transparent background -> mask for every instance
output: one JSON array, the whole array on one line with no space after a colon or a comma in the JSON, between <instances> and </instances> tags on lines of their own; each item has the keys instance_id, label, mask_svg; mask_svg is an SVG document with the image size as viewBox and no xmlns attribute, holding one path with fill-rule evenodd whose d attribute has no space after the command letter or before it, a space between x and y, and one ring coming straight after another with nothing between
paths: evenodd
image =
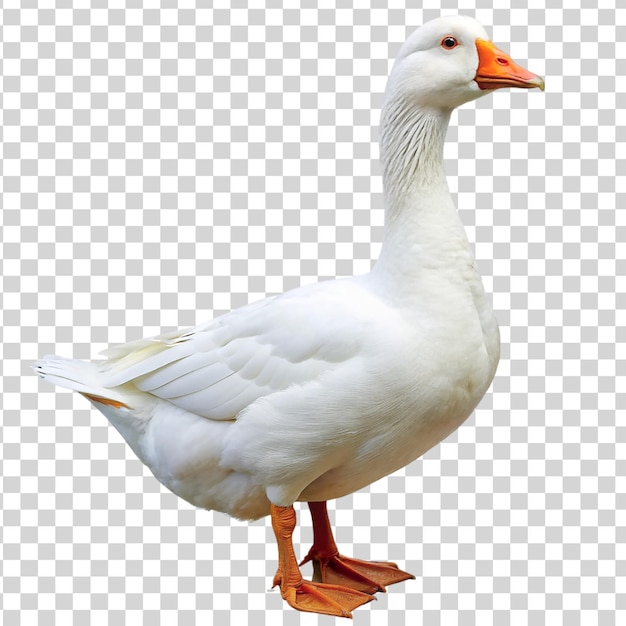
<instances>
[{"instance_id":1,"label":"transparent background","mask_svg":"<svg viewBox=\"0 0 626 626\"><path fill-rule=\"evenodd\" d=\"M533 2L528 9L494 9L490 2L377 2L370 5L302 2L302 9L284 9L276 3L41 2L5 0L1 14L2 190L2 604L4 624L330 625L332 618L295 612L283 605L278 591L268 592L277 561L269 520L247 524L191 507L163 488L84 398L39 382L28 364L48 352L89 359L109 345L201 321L261 297L318 280L368 271L380 248L383 220L377 129L382 94L391 62L408 33L427 19L458 12L476 16L515 60L546 77L546 93L501 91L460 109L451 122L446 153L449 181L502 327L503 355L492 389L462 429L405 470L331 505L341 551L364 558L393 559L418 576L355 612L355 625L614 625L626 623L625 239L626 12L607 2L570 3L576 8ZM301 513L296 549L304 555L312 538L307 509Z\"/></svg>"}]
</instances>

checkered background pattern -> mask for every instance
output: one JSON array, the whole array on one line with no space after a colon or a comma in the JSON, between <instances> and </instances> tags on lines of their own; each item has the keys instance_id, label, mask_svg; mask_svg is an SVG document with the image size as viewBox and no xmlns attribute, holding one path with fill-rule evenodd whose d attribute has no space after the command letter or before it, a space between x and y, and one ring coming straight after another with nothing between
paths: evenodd
<instances>
[{"instance_id":1,"label":"checkered background pattern","mask_svg":"<svg viewBox=\"0 0 626 626\"><path fill-rule=\"evenodd\" d=\"M355 624L612 626L626 623L626 361L625 334L626 13L611 2L582 0L575 9L547 8L537 0L524 9L495 9L492 2L428 1L415 9L395 0L335 9L335 2L302 2L302 9L287 9L274 2L43 2L4 0L1 13L2 193L2 607L4 624L328 625L333 619L286 609L277 591L268 592L276 564L275 542L267 519L250 525L191 507L160 486L111 427L83 398L40 382L28 365L46 353L92 359L106 346L201 321L261 297L321 279L368 271L381 243L383 219L377 129L382 95L390 65L409 31L430 18L459 12L475 16L515 59L546 78L546 93L501 91L460 109L452 120L446 154L450 184L502 327L503 355L493 388L461 430L406 469L332 505L341 550L365 558L396 560L418 576L355 612ZM296 547L302 555L313 537L307 511L302 511Z\"/></svg>"}]
</instances>

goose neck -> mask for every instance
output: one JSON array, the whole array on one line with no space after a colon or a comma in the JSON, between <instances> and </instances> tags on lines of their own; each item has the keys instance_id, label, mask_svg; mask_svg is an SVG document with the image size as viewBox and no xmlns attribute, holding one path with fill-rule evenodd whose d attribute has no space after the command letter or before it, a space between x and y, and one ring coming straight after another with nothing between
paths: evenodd
<instances>
[{"instance_id":1,"label":"goose neck","mask_svg":"<svg viewBox=\"0 0 626 626\"><path fill-rule=\"evenodd\" d=\"M464 266L472 263L472 256L463 227L447 187L443 165L443 146L450 116L449 112L420 109L401 98L390 100L383 109L381 128L381 158L382 162L385 206L385 234L380 256L375 268L375 274L385 275L386 282L392 276L400 277L404 280L410 275L418 277L426 270L448 271L451 265Z\"/></svg>"},{"instance_id":2,"label":"goose neck","mask_svg":"<svg viewBox=\"0 0 626 626\"><path fill-rule=\"evenodd\" d=\"M447 189L443 164L443 148L450 115L450 111L421 108L417 106L406 97L399 95L389 99L384 105L381 118L381 156L385 202L387 214L386 219L391 222L397 217L397 213L408 203L409 199Z\"/></svg>"}]
</instances>

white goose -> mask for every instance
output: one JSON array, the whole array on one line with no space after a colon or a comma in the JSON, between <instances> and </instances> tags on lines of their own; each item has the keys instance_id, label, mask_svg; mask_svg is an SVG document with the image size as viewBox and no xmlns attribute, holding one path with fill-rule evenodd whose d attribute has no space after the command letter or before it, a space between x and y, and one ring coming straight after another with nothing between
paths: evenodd
<instances>
[{"instance_id":1,"label":"white goose","mask_svg":"<svg viewBox=\"0 0 626 626\"><path fill-rule=\"evenodd\" d=\"M239 309L197 327L138 341L108 350L106 360L93 364L49 355L34 365L41 378L82 393L106 416L159 481L182 498L199 507L221 511L244 520L271 514L278 545L279 565L275 580L288 603L297 609L346 617L385 585L412 577L392 563L367 563L338 554L326 513L326 501L354 492L408 464L455 430L470 414L490 385L499 357L499 332L462 226L448 192L442 163L443 143L452 109L500 87L543 88L543 79L521 68L490 42L484 28L469 17L438 18L415 31L401 48L386 89L381 124L381 148L386 210L386 230L380 259L369 274L300 288ZM316 582L303 581L290 539L296 523L293 503L308 501L314 522L314 544L306 559L314 561Z\"/></svg>"}]
</instances>

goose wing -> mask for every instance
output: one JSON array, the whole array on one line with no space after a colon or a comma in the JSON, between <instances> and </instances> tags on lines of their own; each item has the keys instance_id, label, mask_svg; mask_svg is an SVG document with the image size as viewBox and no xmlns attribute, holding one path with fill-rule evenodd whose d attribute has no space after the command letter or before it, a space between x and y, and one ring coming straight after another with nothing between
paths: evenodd
<instances>
[{"instance_id":1,"label":"goose wing","mask_svg":"<svg viewBox=\"0 0 626 626\"><path fill-rule=\"evenodd\" d=\"M314 285L246 306L197 327L141 340L113 348L103 353L110 358L100 365L100 375L104 386L108 388L130 383L140 390L168 401L183 409L213 420L230 420L256 399L315 379L338 364L354 357L360 349L366 306L361 300L368 295L363 289L354 289L347 280Z\"/></svg>"}]
</instances>

